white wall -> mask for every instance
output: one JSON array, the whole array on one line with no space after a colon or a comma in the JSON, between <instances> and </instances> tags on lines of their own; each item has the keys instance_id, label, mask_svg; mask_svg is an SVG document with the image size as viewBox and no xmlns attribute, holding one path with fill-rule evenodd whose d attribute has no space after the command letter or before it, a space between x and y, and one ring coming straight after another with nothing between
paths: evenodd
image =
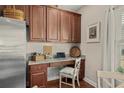
<instances>
[{"instance_id":1,"label":"white wall","mask_svg":"<svg viewBox=\"0 0 124 93\"><path fill-rule=\"evenodd\" d=\"M103 53L102 50L103 46L102 48L103 32L102 34L103 30L104 18L105 14L105 10L106 10L108 6L104 6L90 5L91 6L86 6L79 10L79 14L80 13L82 14L81 21L81 46L80 46L82 51L83 52L81 53L86 55L86 62L85 66L86 64L85 73L85 80L87 80L94 84L95 86L97 78L96 77L96 71L102 69L102 59L103 55L102 57ZM100 42L98 43L87 43L86 40L86 33L88 25L92 24L96 22L97 22L100 21L101 23L100 39Z\"/></svg>"},{"instance_id":2,"label":"white wall","mask_svg":"<svg viewBox=\"0 0 124 93\"><path fill-rule=\"evenodd\" d=\"M39 53L43 53L43 46L52 46L52 51L53 53L51 54L55 55L57 51L58 52L66 52L64 53L69 54L69 51L72 46L80 46L80 44L68 43L42 43L32 42L28 42L27 45L27 53L38 52Z\"/></svg>"}]
</instances>

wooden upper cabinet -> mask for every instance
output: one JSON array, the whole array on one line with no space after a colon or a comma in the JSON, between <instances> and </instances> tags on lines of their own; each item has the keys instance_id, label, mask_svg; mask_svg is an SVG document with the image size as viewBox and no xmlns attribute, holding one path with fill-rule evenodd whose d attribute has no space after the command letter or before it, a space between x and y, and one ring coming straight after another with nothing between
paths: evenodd
<instances>
[{"instance_id":1,"label":"wooden upper cabinet","mask_svg":"<svg viewBox=\"0 0 124 93\"><path fill-rule=\"evenodd\" d=\"M46 41L46 7L44 6L31 6L30 9L30 40L33 41Z\"/></svg>"},{"instance_id":2,"label":"wooden upper cabinet","mask_svg":"<svg viewBox=\"0 0 124 93\"><path fill-rule=\"evenodd\" d=\"M60 37L60 11L57 9L49 7L47 7L47 41L56 41L54 42L59 41Z\"/></svg>"},{"instance_id":3,"label":"wooden upper cabinet","mask_svg":"<svg viewBox=\"0 0 124 93\"><path fill-rule=\"evenodd\" d=\"M25 15L25 19L28 26L29 25L30 34L27 34L27 36L30 36L30 40L28 41L43 42L41 41L54 42L65 42L76 43L80 43L81 41L81 15L79 14L74 13L67 11L66 11L59 9L48 6L32 5L15 5L15 8L23 11ZM5 6L0 6L0 13L2 16L2 12L5 7L14 7L11 5L3 5Z\"/></svg>"},{"instance_id":4,"label":"wooden upper cabinet","mask_svg":"<svg viewBox=\"0 0 124 93\"><path fill-rule=\"evenodd\" d=\"M72 30L72 42L76 43L80 43L81 41L81 15L75 14L73 14L71 20L72 18L71 22L72 20L71 24L72 22L72 28L71 26Z\"/></svg>"},{"instance_id":5,"label":"wooden upper cabinet","mask_svg":"<svg viewBox=\"0 0 124 93\"><path fill-rule=\"evenodd\" d=\"M61 41L64 42L71 42L71 14L70 13L65 11L61 11L61 35L60 33L61 37Z\"/></svg>"},{"instance_id":6,"label":"wooden upper cabinet","mask_svg":"<svg viewBox=\"0 0 124 93\"><path fill-rule=\"evenodd\" d=\"M29 19L30 15L29 11L30 13L29 8L31 6L27 5L14 5L16 9L22 10L23 11L25 16L24 15L26 23L28 26L29 24ZM12 5L7 5L6 7L10 8L14 7Z\"/></svg>"},{"instance_id":7,"label":"wooden upper cabinet","mask_svg":"<svg viewBox=\"0 0 124 93\"><path fill-rule=\"evenodd\" d=\"M29 24L30 14L29 16L30 13L29 8L30 10L29 6L30 7L29 5L16 5L15 8L18 9L22 10L23 11L25 16L25 20L27 24L28 26Z\"/></svg>"},{"instance_id":8,"label":"wooden upper cabinet","mask_svg":"<svg viewBox=\"0 0 124 93\"><path fill-rule=\"evenodd\" d=\"M3 12L2 14L3 9L7 6L3 5L0 5L0 16L2 16Z\"/></svg>"}]
</instances>

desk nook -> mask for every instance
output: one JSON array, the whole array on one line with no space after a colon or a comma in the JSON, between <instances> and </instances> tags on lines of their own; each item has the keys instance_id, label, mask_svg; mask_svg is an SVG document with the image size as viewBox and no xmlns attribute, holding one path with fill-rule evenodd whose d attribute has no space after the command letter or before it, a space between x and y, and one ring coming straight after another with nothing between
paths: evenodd
<instances>
[{"instance_id":1,"label":"desk nook","mask_svg":"<svg viewBox=\"0 0 124 93\"><path fill-rule=\"evenodd\" d=\"M48 78L47 80L48 76L48 68L53 67L72 66L76 65L75 64L75 58L69 57L65 57L67 58L59 58L51 59L47 59L43 61L36 61L38 62L34 61L29 61L28 66L28 75L29 87L32 87L36 85L39 87L43 87L46 88L47 86ZM83 80L85 71L85 57L82 57L80 65L79 78L81 80Z\"/></svg>"}]
</instances>

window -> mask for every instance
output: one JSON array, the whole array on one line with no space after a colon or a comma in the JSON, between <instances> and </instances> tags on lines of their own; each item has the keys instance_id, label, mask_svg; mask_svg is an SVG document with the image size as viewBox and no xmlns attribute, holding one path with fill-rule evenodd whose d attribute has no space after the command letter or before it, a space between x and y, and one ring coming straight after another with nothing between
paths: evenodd
<instances>
[{"instance_id":1,"label":"window","mask_svg":"<svg viewBox=\"0 0 124 93\"><path fill-rule=\"evenodd\" d=\"M116 21L116 42L115 40L116 48L116 53L115 51L116 55L116 59L115 68L115 71L120 64L122 66L124 63L124 9L122 10L117 10L115 13L116 17L115 15Z\"/></svg>"}]
</instances>

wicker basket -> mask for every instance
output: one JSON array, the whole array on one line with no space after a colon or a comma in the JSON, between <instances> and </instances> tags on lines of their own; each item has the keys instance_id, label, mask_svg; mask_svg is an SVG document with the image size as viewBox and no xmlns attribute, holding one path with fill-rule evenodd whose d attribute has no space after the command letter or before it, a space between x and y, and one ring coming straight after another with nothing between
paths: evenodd
<instances>
[{"instance_id":1,"label":"wicker basket","mask_svg":"<svg viewBox=\"0 0 124 93\"><path fill-rule=\"evenodd\" d=\"M75 58L81 56L81 50L78 48L80 47L74 46L70 49L70 56Z\"/></svg>"},{"instance_id":2,"label":"wicker basket","mask_svg":"<svg viewBox=\"0 0 124 93\"><path fill-rule=\"evenodd\" d=\"M23 21L24 19L24 12L20 10L15 9L15 6L11 7L8 7L3 10L3 13L4 17L7 17L21 20Z\"/></svg>"},{"instance_id":3,"label":"wicker basket","mask_svg":"<svg viewBox=\"0 0 124 93\"><path fill-rule=\"evenodd\" d=\"M35 61L42 61L46 58L45 57L42 53L42 55L37 55L32 57L32 60Z\"/></svg>"}]
</instances>

